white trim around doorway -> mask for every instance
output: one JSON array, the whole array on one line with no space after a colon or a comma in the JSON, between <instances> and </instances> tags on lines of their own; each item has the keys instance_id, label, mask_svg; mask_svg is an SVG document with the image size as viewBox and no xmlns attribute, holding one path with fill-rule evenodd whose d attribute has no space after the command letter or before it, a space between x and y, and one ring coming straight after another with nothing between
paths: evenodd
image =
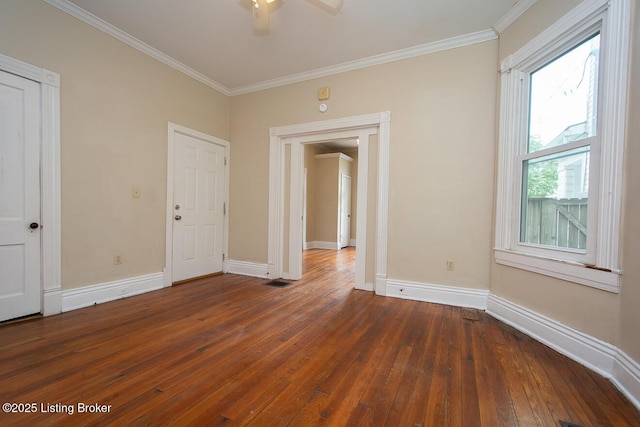
<instances>
[{"instance_id":1,"label":"white trim around doorway","mask_svg":"<svg viewBox=\"0 0 640 427\"><path fill-rule=\"evenodd\" d=\"M40 83L40 93L41 133L40 144L41 156L40 163L41 213L41 270L42 312L44 316L60 313L62 309L61 258L61 211L60 156L60 75L45 69L31 65L4 55L0 54L0 70Z\"/></svg>"},{"instance_id":2,"label":"white trim around doorway","mask_svg":"<svg viewBox=\"0 0 640 427\"><path fill-rule=\"evenodd\" d=\"M302 254L302 186L304 175L303 145L327 141L332 139L359 138L358 196L357 205L367 207L368 181L369 136L378 134L376 205L376 221L375 234L367 235L367 209L358 209L356 235L357 243L355 288L374 291L378 294L386 296L388 215L390 120L390 111L372 114L286 126L270 128L269 210L268 257L268 274L270 278L284 278L294 280L301 278ZM289 208L288 241L289 251L284 254L285 216L285 149L290 145L291 160L290 199ZM373 280L367 281L366 273L367 249L367 241L374 241L375 261ZM288 271L284 271L285 256L289 266Z\"/></svg>"}]
</instances>

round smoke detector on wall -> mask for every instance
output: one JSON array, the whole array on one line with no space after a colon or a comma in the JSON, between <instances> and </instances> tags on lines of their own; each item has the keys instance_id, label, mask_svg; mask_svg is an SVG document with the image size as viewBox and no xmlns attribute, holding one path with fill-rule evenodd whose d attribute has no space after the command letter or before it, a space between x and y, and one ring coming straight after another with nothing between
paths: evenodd
<instances>
[{"instance_id":1,"label":"round smoke detector on wall","mask_svg":"<svg viewBox=\"0 0 640 427\"><path fill-rule=\"evenodd\" d=\"M326 104L323 103L319 105L319 111L323 113L327 111L328 108Z\"/></svg>"}]
</instances>

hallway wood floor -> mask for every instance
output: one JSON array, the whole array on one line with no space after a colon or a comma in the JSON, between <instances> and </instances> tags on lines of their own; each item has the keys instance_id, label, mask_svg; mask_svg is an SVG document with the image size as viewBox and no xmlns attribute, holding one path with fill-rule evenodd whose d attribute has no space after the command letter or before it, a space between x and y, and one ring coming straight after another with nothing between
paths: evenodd
<instances>
[{"instance_id":1,"label":"hallway wood floor","mask_svg":"<svg viewBox=\"0 0 640 427\"><path fill-rule=\"evenodd\" d=\"M640 414L608 380L479 311L384 297L352 289L354 250L305 252L304 279L282 289L263 285L266 280L227 274L59 315L0 326L0 401L38 405L34 414L0 413L1 426L24 425L164 425L345 426L559 426L559 419L583 426L640 426ZM107 413L78 413L79 403L106 405Z\"/></svg>"}]
</instances>

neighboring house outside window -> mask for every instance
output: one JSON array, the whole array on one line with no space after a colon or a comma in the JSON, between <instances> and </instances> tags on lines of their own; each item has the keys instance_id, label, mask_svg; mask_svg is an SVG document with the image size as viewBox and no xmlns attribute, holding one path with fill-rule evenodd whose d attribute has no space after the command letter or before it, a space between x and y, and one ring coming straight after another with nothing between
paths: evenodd
<instances>
[{"instance_id":1,"label":"neighboring house outside window","mask_svg":"<svg viewBox=\"0 0 640 427\"><path fill-rule=\"evenodd\" d=\"M501 63L501 98L495 262L615 292L619 291L618 253L622 163L622 151L624 144L631 14L629 0L587 0Z\"/></svg>"}]
</instances>

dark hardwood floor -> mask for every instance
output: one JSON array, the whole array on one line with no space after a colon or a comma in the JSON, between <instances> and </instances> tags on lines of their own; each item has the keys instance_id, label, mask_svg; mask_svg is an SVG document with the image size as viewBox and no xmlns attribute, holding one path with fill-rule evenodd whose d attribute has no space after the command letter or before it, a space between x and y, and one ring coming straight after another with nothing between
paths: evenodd
<instances>
[{"instance_id":1,"label":"dark hardwood floor","mask_svg":"<svg viewBox=\"0 0 640 427\"><path fill-rule=\"evenodd\" d=\"M36 404L35 413L0 413L0 425L165 425L344 426L559 426L559 419L583 426L640 426L640 414L609 381L480 311L376 296L371 293L352 289L354 250L305 252L304 279L282 289L263 285L266 280L233 275L217 276L110 303L58 315L0 326L0 402ZM108 412L85 412L100 409Z\"/></svg>"}]
</instances>

